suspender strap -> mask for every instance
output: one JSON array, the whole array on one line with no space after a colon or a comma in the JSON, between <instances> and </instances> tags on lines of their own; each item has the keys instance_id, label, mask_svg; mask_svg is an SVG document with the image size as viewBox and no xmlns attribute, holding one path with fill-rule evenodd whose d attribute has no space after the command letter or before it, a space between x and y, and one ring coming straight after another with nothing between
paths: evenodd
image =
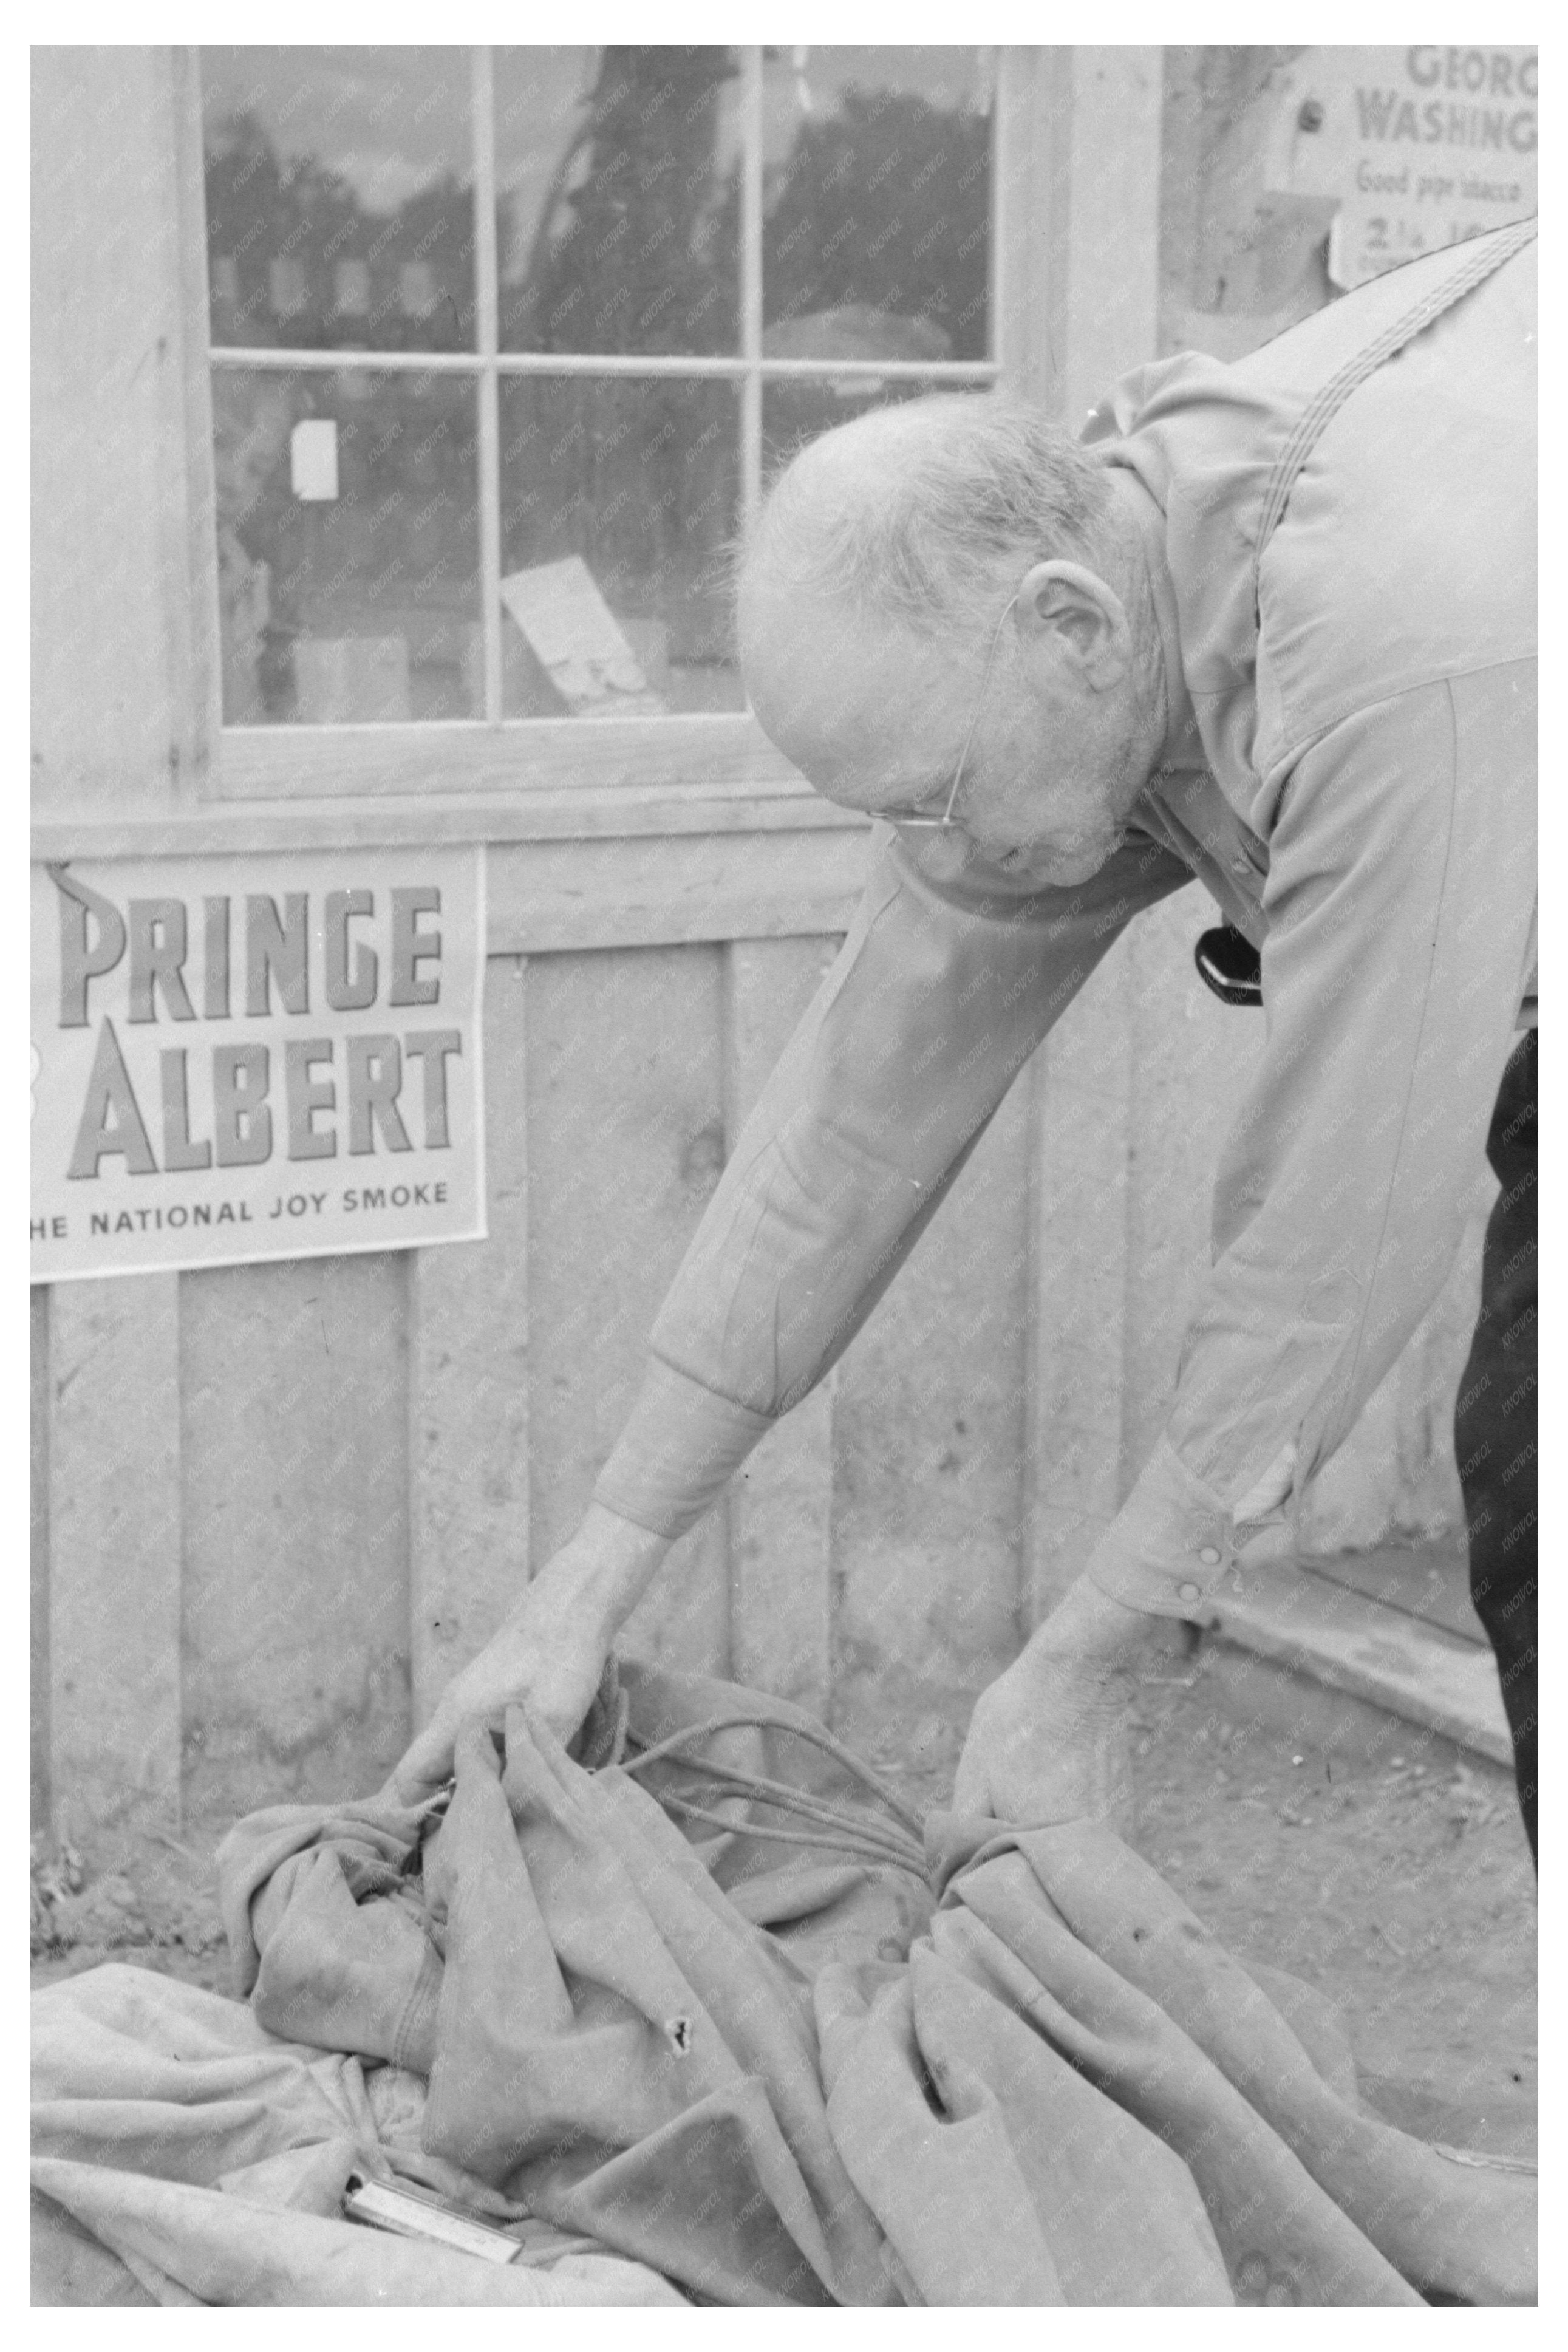
<instances>
[{"instance_id":1,"label":"suspender strap","mask_svg":"<svg viewBox=\"0 0 1568 2352\"><path fill-rule=\"evenodd\" d=\"M1285 510L1291 490L1317 440L1342 406L1363 382L1425 329L1487 279L1538 236L1538 221L1532 216L1468 247L1462 264L1345 364L1312 396L1282 447L1268 483L1254 558L1253 583L1256 606L1263 554Z\"/></svg>"}]
</instances>

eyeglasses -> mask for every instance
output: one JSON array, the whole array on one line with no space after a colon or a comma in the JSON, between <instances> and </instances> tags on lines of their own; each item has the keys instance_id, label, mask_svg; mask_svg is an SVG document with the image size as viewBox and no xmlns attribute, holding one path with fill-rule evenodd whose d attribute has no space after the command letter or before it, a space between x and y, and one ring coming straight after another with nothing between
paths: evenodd
<instances>
[{"instance_id":1,"label":"eyeglasses","mask_svg":"<svg viewBox=\"0 0 1568 2352\"><path fill-rule=\"evenodd\" d=\"M944 808L940 815L923 810L883 806L867 812L875 818L906 829L943 829L952 827L955 822L952 814L984 701L989 677L1004 626L1019 598L1016 591L1000 615L987 652L973 715L965 737Z\"/></svg>"}]
</instances>

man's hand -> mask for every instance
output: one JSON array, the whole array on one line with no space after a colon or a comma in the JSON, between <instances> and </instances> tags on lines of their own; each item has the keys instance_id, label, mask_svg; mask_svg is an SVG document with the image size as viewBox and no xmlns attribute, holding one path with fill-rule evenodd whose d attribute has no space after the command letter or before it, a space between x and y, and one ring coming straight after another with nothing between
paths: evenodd
<instances>
[{"instance_id":1,"label":"man's hand","mask_svg":"<svg viewBox=\"0 0 1568 2352\"><path fill-rule=\"evenodd\" d=\"M413 1742L386 1784L389 1793L404 1803L416 1802L450 1777L455 1737L464 1722L476 1717L499 1725L508 1706L525 1698L564 1743L574 1737L594 1699L615 1634L670 1547L667 1541L594 1505L577 1532L531 1583L518 1609L444 1693L429 1723Z\"/></svg>"},{"instance_id":2,"label":"man's hand","mask_svg":"<svg viewBox=\"0 0 1568 2352\"><path fill-rule=\"evenodd\" d=\"M1037 1825L1079 1818L1104 1819L1126 1828L1131 1794L1125 1748L1125 1692L1121 1673L1154 1622L1080 1580L1010 1667L980 1696L957 1769L952 1810L1020 1825Z\"/></svg>"}]
</instances>

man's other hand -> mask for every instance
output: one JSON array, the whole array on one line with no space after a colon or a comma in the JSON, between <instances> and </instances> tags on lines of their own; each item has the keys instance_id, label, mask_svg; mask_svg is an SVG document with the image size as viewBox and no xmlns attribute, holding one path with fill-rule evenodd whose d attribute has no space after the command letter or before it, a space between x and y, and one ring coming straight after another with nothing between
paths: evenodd
<instances>
[{"instance_id":1,"label":"man's other hand","mask_svg":"<svg viewBox=\"0 0 1568 2352\"><path fill-rule=\"evenodd\" d=\"M428 1725L416 1738L387 1782L386 1793L403 1803L416 1802L451 1777L455 1738L463 1724L475 1718L500 1726L508 1706L525 1700L564 1743L574 1736L593 1702L615 1634L669 1548L668 1542L595 1505L572 1539L553 1556L529 1586L521 1605L446 1689Z\"/></svg>"},{"instance_id":2,"label":"man's other hand","mask_svg":"<svg viewBox=\"0 0 1568 2352\"><path fill-rule=\"evenodd\" d=\"M1126 1750L1127 1687L1123 1672L1154 1622L1079 1580L1009 1669L981 1693L956 1771L953 1811L1026 1827L1083 1818L1104 1820L1124 1833L1131 1826L1131 1789Z\"/></svg>"}]
</instances>

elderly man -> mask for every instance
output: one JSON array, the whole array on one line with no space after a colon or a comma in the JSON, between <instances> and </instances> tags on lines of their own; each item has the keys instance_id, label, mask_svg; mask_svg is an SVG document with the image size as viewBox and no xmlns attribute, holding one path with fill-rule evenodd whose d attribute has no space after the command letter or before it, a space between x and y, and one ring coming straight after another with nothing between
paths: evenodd
<instances>
[{"instance_id":1,"label":"elderly man","mask_svg":"<svg viewBox=\"0 0 1568 2352\"><path fill-rule=\"evenodd\" d=\"M1135 371L1112 392L1078 444L1031 410L963 395L881 409L806 447L776 484L746 556L738 604L742 666L761 723L821 793L888 822L847 943L747 1123L655 1327L647 1381L578 1533L533 1581L512 1620L451 1687L396 1776L408 1790L446 1772L458 1721L523 1692L564 1730L583 1717L614 1633L664 1557L763 1433L828 1369L915 1244L1016 1073L1131 919L1196 876L1260 955L1268 1043L1218 1170L1212 1249L1163 1436L1070 1592L975 1707L954 1790L960 1807L1036 1821L1106 1802L1117 1668L1156 1619L1192 1618L1248 1538L1289 1515L1434 1299L1454 1258L1521 1008L1534 1005L1534 246L1528 224L1417 261L1322 311L1235 367L1190 354ZM1522 1756L1533 1722L1533 1635L1509 1698ZM1487 1343L1524 1342L1517 1297Z\"/></svg>"}]
</instances>

